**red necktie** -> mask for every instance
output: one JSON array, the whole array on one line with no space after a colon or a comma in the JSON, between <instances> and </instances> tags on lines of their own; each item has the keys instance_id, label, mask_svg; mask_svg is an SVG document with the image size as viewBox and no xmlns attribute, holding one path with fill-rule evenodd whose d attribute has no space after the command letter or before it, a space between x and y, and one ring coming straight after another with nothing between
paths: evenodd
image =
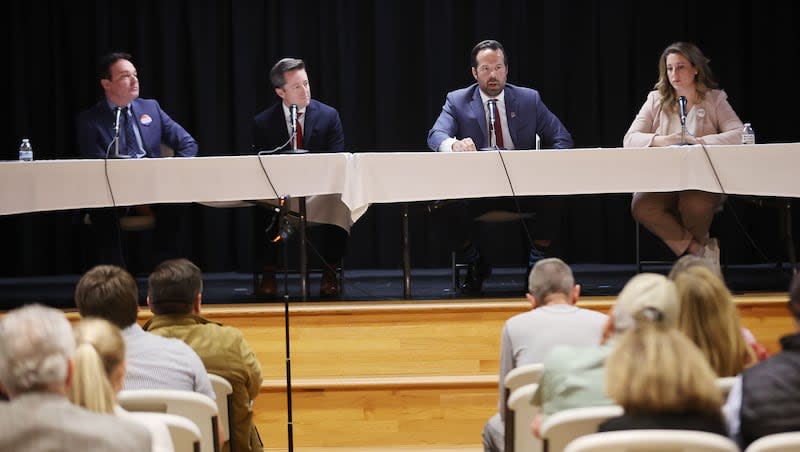
<instances>
[{"instance_id":1,"label":"red necktie","mask_svg":"<svg viewBox=\"0 0 800 452\"><path fill-rule=\"evenodd\" d=\"M494 110L495 122L496 147L500 148L504 148L504 144L502 130L501 119L497 105L498 101L494 100L496 101L491 103Z\"/></svg>"},{"instance_id":2,"label":"red necktie","mask_svg":"<svg viewBox=\"0 0 800 452\"><path fill-rule=\"evenodd\" d=\"M297 148L299 149L303 149L303 133L302 126L300 120L303 114L302 112L299 112L297 116L296 133L296 140Z\"/></svg>"}]
</instances>

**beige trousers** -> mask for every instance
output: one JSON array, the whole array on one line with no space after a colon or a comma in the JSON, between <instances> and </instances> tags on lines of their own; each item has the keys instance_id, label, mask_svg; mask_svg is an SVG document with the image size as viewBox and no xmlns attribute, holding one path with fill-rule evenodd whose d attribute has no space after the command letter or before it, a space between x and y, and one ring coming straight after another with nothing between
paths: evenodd
<instances>
[{"instance_id":1,"label":"beige trousers","mask_svg":"<svg viewBox=\"0 0 800 452\"><path fill-rule=\"evenodd\" d=\"M725 195L693 190L686 191L659 193L634 193L631 205L631 210L633 218L662 240L678 256L684 254L693 239L703 245L708 241L710 227L715 213L720 211L725 199Z\"/></svg>"}]
</instances>

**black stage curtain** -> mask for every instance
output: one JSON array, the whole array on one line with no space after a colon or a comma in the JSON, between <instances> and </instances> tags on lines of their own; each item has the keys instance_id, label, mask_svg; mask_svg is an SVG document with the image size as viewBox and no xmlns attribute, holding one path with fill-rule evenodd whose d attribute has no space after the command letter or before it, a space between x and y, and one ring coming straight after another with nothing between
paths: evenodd
<instances>
[{"instance_id":1,"label":"black stage curtain","mask_svg":"<svg viewBox=\"0 0 800 452\"><path fill-rule=\"evenodd\" d=\"M5 64L12 83L4 92L8 116L0 158L14 160L21 137L31 138L37 159L72 158L77 155L75 117L101 97L96 67L99 56L114 49L133 53L140 76L141 97L154 98L199 141L201 156L247 153L252 116L278 100L268 82L269 67L280 58L292 55L306 60L314 97L339 109L344 124L347 148L353 152L413 150L424 152L426 135L441 108L446 92L472 83L468 54L476 42L490 37L504 43L509 59L509 82L536 88L572 133L577 147L618 147L627 128L657 78L657 59L665 46L680 39L695 42L712 60L712 68L742 121L752 122L759 142L800 142L793 106L800 104L793 69L800 45L797 6L791 2L723 1L700 2L681 0L675 2L532 0L463 1L425 0L385 1L330 0L289 2L185 0L150 0L137 2L9 0L2 22L10 42ZM0 277L84 272L88 237L79 212L51 212L0 217ZM568 199L562 238L564 256L569 262L632 263L634 258L634 225L628 210L630 194L579 196ZM206 271L250 271L254 241L248 209L217 209L195 205L188 208L182 250ZM780 255L776 213L735 199L713 227L731 261L758 262L761 258L743 237L746 230L769 257ZM377 205L355 226L346 260L348 268L400 268L400 205ZM444 266L449 260L442 227L412 205L412 264L416 267ZM524 241L518 226L487 226L487 246L501 264L523 265Z\"/></svg>"}]
</instances>

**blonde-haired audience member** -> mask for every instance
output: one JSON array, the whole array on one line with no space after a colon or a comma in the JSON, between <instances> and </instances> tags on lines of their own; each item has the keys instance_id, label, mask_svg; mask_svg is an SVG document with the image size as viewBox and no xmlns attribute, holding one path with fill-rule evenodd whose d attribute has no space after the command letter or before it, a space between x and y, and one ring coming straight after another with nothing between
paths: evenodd
<instances>
[{"instance_id":1,"label":"blonde-haired audience member","mask_svg":"<svg viewBox=\"0 0 800 452\"><path fill-rule=\"evenodd\" d=\"M674 281L677 275L690 268L697 266L707 268L720 278L724 280L719 268L715 266L714 262L707 258L690 254L686 254L675 261L672 265L667 278Z\"/></svg>"},{"instance_id":2,"label":"blonde-haired audience member","mask_svg":"<svg viewBox=\"0 0 800 452\"><path fill-rule=\"evenodd\" d=\"M151 436L146 428L130 420L94 413L70 403L67 396L73 377L73 363L76 348L71 326L63 311L35 304L11 310L0 319L0 384L11 400L0 404L0 451L29 452L54 451L117 452L139 452L151 450Z\"/></svg>"},{"instance_id":3,"label":"blonde-haired audience member","mask_svg":"<svg viewBox=\"0 0 800 452\"><path fill-rule=\"evenodd\" d=\"M690 268L697 266L706 268L719 278L724 284L724 277L720 272L720 268L715 265L710 259L689 254L687 254L678 259L673 265L669 273L668 278L674 281L679 274ZM758 360L763 361L769 357L769 351L763 344L759 343L751 331L743 326L741 330L746 342L753 350Z\"/></svg>"},{"instance_id":4,"label":"blonde-haired audience member","mask_svg":"<svg viewBox=\"0 0 800 452\"><path fill-rule=\"evenodd\" d=\"M711 271L700 266L693 266L679 273L675 278L675 282L681 306L678 327L685 335L697 345L719 377L736 376L746 367L755 363L758 359L751 347L747 344L743 335L740 319L730 293L722 280Z\"/></svg>"},{"instance_id":5,"label":"blonde-haired audience member","mask_svg":"<svg viewBox=\"0 0 800 452\"><path fill-rule=\"evenodd\" d=\"M607 358L616 346L617 338L636 324L635 316L645 309L656 309L663 315L663 324L673 327L677 324L679 313L679 302L674 283L661 274L642 273L631 278L620 293L609 314L601 345L580 347L559 345L553 348L546 356L543 362L544 367L539 384L531 403L541 407L541 414L537 415L531 425L531 430L536 437L540 437L540 427L545 417L566 409L615 404L607 395L603 383Z\"/></svg>"},{"instance_id":6,"label":"blonde-haired audience member","mask_svg":"<svg viewBox=\"0 0 800 452\"><path fill-rule=\"evenodd\" d=\"M151 434L153 452L173 452L174 448L169 432L165 424L150 414L141 412L130 413L121 408L117 403L117 394L121 389L125 374L125 342L118 328L109 322L99 318L86 318L74 327L74 333L76 344L73 379L69 392L69 397L72 402L94 412L126 417L147 427Z\"/></svg>"},{"instance_id":7,"label":"blonde-haired audience member","mask_svg":"<svg viewBox=\"0 0 800 452\"><path fill-rule=\"evenodd\" d=\"M716 386L716 375L698 348L682 333L676 329L662 325L663 315L655 309L650 308L637 315L636 326L624 334L606 361L605 385L609 397L624 408L624 414L599 425L599 431L639 429L680 429L705 431L726 436L727 432L721 413L722 397Z\"/></svg>"}]
</instances>

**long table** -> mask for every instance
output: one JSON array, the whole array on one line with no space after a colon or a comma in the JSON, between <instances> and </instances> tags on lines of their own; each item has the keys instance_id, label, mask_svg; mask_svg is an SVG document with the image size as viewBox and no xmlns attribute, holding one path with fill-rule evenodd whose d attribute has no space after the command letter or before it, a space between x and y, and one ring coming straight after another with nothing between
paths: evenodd
<instances>
[{"instance_id":1,"label":"long table","mask_svg":"<svg viewBox=\"0 0 800 452\"><path fill-rule=\"evenodd\" d=\"M30 212L159 203L220 202L273 199L283 195L298 197L338 193L355 222L371 204L504 196L517 195L549 195L623 193L639 191L673 191L691 189L747 195L800 197L800 143L707 146L707 153L699 145L667 148L602 148L561 151L498 151L469 153L391 152L180 158L108 160L46 160L30 162L0 162L0 215Z\"/></svg>"},{"instance_id":2,"label":"long table","mask_svg":"<svg viewBox=\"0 0 800 452\"><path fill-rule=\"evenodd\" d=\"M223 206L227 203L273 199L285 195L300 198L315 195L337 195L349 210L352 221L357 221L371 204L522 195L554 195L675 191L693 189L719 193L789 197L800 197L800 143L672 147L664 148L607 148L525 151L499 151L466 153L390 152L146 159L128 160L49 160L29 162L0 162L0 215L42 211L162 203L184 203L195 202ZM405 289L409 289L407 247L404 252ZM308 221L315 221L313 209L308 215Z\"/></svg>"}]
</instances>

